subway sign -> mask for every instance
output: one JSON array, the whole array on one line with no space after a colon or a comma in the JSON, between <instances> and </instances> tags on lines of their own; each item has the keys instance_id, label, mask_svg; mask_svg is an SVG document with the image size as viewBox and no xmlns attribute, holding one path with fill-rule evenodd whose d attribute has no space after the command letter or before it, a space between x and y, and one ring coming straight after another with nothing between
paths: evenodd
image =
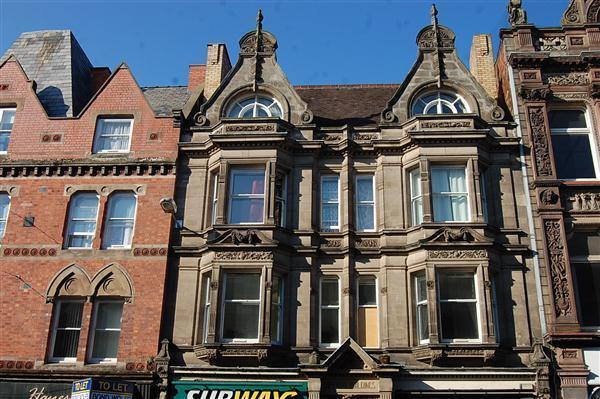
<instances>
[{"instance_id":1,"label":"subway sign","mask_svg":"<svg viewBox=\"0 0 600 399\"><path fill-rule=\"evenodd\" d=\"M204 382L202 383L174 382L175 394L172 399L307 399L307 383L303 382Z\"/></svg>"},{"instance_id":2,"label":"subway sign","mask_svg":"<svg viewBox=\"0 0 600 399\"><path fill-rule=\"evenodd\" d=\"M71 399L132 399L134 391L134 384L129 382L117 380L96 378L90 378L82 380L73 381Z\"/></svg>"}]
</instances>

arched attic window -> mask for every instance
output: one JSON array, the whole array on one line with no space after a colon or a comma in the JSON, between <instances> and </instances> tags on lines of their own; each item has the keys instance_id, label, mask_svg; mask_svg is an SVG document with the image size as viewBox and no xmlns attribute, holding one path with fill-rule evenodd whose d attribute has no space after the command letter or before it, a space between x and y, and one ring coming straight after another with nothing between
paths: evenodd
<instances>
[{"instance_id":1,"label":"arched attic window","mask_svg":"<svg viewBox=\"0 0 600 399\"><path fill-rule=\"evenodd\" d=\"M466 113L470 112L466 101L458 94L446 91L432 91L422 94L413 101L412 110L412 115L427 114L453 114Z\"/></svg>"},{"instance_id":2,"label":"arched attic window","mask_svg":"<svg viewBox=\"0 0 600 399\"><path fill-rule=\"evenodd\" d=\"M246 97L241 100L235 102L231 105L226 113L227 117L238 118L276 117L279 118L283 116L282 107L278 101L264 95L253 95L250 97Z\"/></svg>"}]
</instances>

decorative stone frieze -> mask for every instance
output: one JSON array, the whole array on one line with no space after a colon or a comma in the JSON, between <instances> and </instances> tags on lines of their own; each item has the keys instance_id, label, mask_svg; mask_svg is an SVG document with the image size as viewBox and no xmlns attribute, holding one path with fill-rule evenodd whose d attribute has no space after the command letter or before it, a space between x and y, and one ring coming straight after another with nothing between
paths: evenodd
<instances>
[{"instance_id":1,"label":"decorative stone frieze","mask_svg":"<svg viewBox=\"0 0 600 399\"><path fill-rule=\"evenodd\" d=\"M140 247L133 249L133 255L136 256L166 256L168 252L168 248L138 248Z\"/></svg>"},{"instance_id":2,"label":"decorative stone frieze","mask_svg":"<svg viewBox=\"0 0 600 399\"><path fill-rule=\"evenodd\" d=\"M34 247L5 247L1 253L5 256L12 256L16 257L20 256L25 257L52 257L57 255L60 248Z\"/></svg>"},{"instance_id":3,"label":"decorative stone frieze","mask_svg":"<svg viewBox=\"0 0 600 399\"><path fill-rule=\"evenodd\" d=\"M235 261L242 260L259 261L272 260L274 255L270 252L233 251L221 251L215 253L214 259L220 261Z\"/></svg>"},{"instance_id":4,"label":"decorative stone frieze","mask_svg":"<svg viewBox=\"0 0 600 399\"><path fill-rule=\"evenodd\" d=\"M379 245L379 240L377 239L361 239L356 242L356 246L360 248L377 248Z\"/></svg>"},{"instance_id":5,"label":"decorative stone frieze","mask_svg":"<svg viewBox=\"0 0 600 399\"><path fill-rule=\"evenodd\" d=\"M473 124L469 121L424 121L419 124L422 129L443 129L464 128L471 128Z\"/></svg>"},{"instance_id":6,"label":"decorative stone frieze","mask_svg":"<svg viewBox=\"0 0 600 399\"><path fill-rule=\"evenodd\" d=\"M488 258L487 250L478 250L456 249L451 250L432 250L428 251L428 257L431 259L484 259Z\"/></svg>"},{"instance_id":7,"label":"decorative stone frieze","mask_svg":"<svg viewBox=\"0 0 600 399\"><path fill-rule=\"evenodd\" d=\"M566 39L564 35L558 35L556 36L546 36L538 38L539 48L542 51L563 51L567 49Z\"/></svg>"},{"instance_id":8,"label":"decorative stone frieze","mask_svg":"<svg viewBox=\"0 0 600 399\"><path fill-rule=\"evenodd\" d=\"M588 72L572 72L564 73L560 72L558 73L545 73L543 76L543 81L548 84L558 86L568 86L585 85L589 84Z\"/></svg>"},{"instance_id":9,"label":"decorative stone frieze","mask_svg":"<svg viewBox=\"0 0 600 399\"><path fill-rule=\"evenodd\" d=\"M578 212L595 211L600 211L600 192L585 192L583 193L576 193L569 197L570 206L571 210Z\"/></svg>"},{"instance_id":10,"label":"decorative stone frieze","mask_svg":"<svg viewBox=\"0 0 600 399\"><path fill-rule=\"evenodd\" d=\"M342 245L342 241L337 239L332 239L328 240L324 240L326 241L322 244L322 247L327 248L340 248Z\"/></svg>"}]
</instances>

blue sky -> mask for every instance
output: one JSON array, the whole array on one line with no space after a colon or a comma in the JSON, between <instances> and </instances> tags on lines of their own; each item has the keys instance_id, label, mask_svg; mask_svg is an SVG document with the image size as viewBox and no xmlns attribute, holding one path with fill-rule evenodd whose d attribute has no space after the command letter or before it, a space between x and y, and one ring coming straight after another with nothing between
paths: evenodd
<instances>
[{"instance_id":1,"label":"blue sky","mask_svg":"<svg viewBox=\"0 0 600 399\"><path fill-rule=\"evenodd\" d=\"M274 33L279 42L278 59L293 85L308 84L400 83L415 60L416 52L415 37L419 30L430 22L430 0L375 0L371 1L339 0L217 1L187 0L94 0L0 0L0 49L3 54L20 32L49 29L71 29L94 65L114 68L122 61L127 62L141 86L187 85L188 64L205 62L207 43L221 42L227 45L233 63L237 59L239 38L248 31L254 29L257 9L262 7L264 15L264 29ZM453 29L457 35L457 47L462 60L467 64L471 39L474 34L492 33L497 48L499 28L508 26L506 10L507 0L436 0L440 23ZM557 26L569 0L522 0L531 22L541 26Z\"/></svg>"}]
</instances>

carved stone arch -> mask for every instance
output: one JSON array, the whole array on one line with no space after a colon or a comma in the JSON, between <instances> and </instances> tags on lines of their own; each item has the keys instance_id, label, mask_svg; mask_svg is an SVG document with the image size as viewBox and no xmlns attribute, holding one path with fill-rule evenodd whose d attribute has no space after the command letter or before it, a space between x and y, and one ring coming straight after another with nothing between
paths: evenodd
<instances>
[{"instance_id":1,"label":"carved stone arch","mask_svg":"<svg viewBox=\"0 0 600 399\"><path fill-rule=\"evenodd\" d=\"M46 302L53 302L56 297L62 297L66 296L73 297L88 297L92 294L91 287L91 281L86 271L81 267L75 264L71 264L60 271L54 276L49 285L46 292Z\"/></svg>"},{"instance_id":2,"label":"carved stone arch","mask_svg":"<svg viewBox=\"0 0 600 399\"><path fill-rule=\"evenodd\" d=\"M229 94L227 98L223 101L219 110L219 115L222 117L226 117L227 111L234 102L235 102L254 95L263 95L271 97L278 101L282 107L283 117L280 118L289 122L291 113L289 101L283 93L268 83L260 83L257 88L258 90L254 92L251 84L244 85L238 88Z\"/></svg>"},{"instance_id":3,"label":"carved stone arch","mask_svg":"<svg viewBox=\"0 0 600 399\"><path fill-rule=\"evenodd\" d=\"M586 22L589 23L596 23L600 22L600 0L593 0L588 7L586 13Z\"/></svg>"},{"instance_id":4,"label":"carved stone arch","mask_svg":"<svg viewBox=\"0 0 600 399\"><path fill-rule=\"evenodd\" d=\"M423 83L410 93L409 101L407 103L406 115L412 116L412 108L414 100L416 99L425 93L431 91L454 92L461 96L466 102L469 108L470 112L479 115L481 115L479 103L474 95L469 91L464 89L461 85L449 80L445 80L440 88L437 87L437 81L433 80Z\"/></svg>"},{"instance_id":5,"label":"carved stone arch","mask_svg":"<svg viewBox=\"0 0 600 399\"><path fill-rule=\"evenodd\" d=\"M132 302L134 296L134 292L132 280L123 267L116 263L112 263L104 267L95 274L91 282L92 294L95 297L115 297L124 298L126 302Z\"/></svg>"}]
</instances>

